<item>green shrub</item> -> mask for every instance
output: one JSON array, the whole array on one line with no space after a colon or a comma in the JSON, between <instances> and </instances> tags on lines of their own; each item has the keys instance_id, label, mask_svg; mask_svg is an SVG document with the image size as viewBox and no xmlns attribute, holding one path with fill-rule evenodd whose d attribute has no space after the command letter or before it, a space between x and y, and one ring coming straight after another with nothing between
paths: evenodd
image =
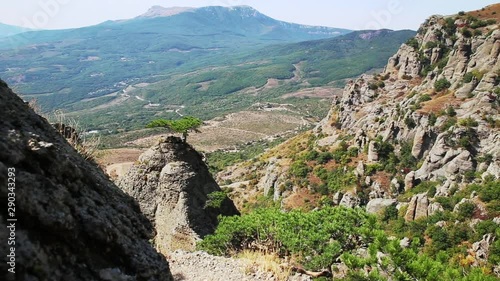
<instances>
[{"instance_id":1,"label":"green shrub","mask_svg":"<svg viewBox=\"0 0 500 281\"><path fill-rule=\"evenodd\" d=\"M456 116L456 112L452 106L448 106L445 112L446 112L446 115L450 117L454 117Z\"/></svg>"},{"instance_id":2,"label":"green shrub","mask_svg":"<svg viewBox=\"0 0 500 281\"><path fill-rule=\"evenodd\" d=\"M228 198L225 192L221 191L217 192L213 192L209 194L208 195L208 200L206 201L205 208L213 208L217 209L221 208L223 202Z\"/></svg>"},{"instance_id":3,"label":"green shrub","mask_svg":"<svg viewBox=\"0 0 500 281\"><path fill-rule=\"evenodd\" d=\"M316 270L330 267L341 254L354 249L355 245L351 244L352 239L358 239L363 240L370 236L378 229L375 219L360 209L336 208L327 207L321 210L307 213L296 210L286 213L276 209L262 209L240 217L222 217L218 227L213 235L209 235L198 244L198 248L216 255L226 255L244 250L256 250L260 248L266 248L268 252L275 253L281 256L297 256L307 269Z\"/></svg>"},{"instance_id":4,"label":"green shrub","mask_svg":"<svg viewBox=\"0 0 500 281\"><path fill-rule=\"evenodd\" d=\"M290 174L296 177L301 178L305 178L311 170L309 166L303 161L302 160L298 160L293 163L292 164L290 167Z\"/></svg>"},{"instance_id":5,"label":"green shrub","mask_svg":"<svg viewBox=\"0 0 500 281\"><path fill-rule=\"evenodd\" d=\"M434 86L435 90L439 92L449 88L451 85L451 83L445 78L444 78L437 80L434 84Z\"/></svg>"},{"instance_id":6,"label":"green shrub","mask_svg":"<svg viewBox=\"0 0 500 281\"><path fill-rule=\"evenodd\" d=\"M465 202L461 204L460 204L457 210L458 210L458 213L457 213L460 219L464 220L465 219L471 218L474 213L476 209L476 205L474 203L470 202Z\"/></svg>"},{"instance_id":7,"label":"green shrub","mask_svg":"<svg viewBox=\"0 0 500 281\"><path fill-rule=\"evenodd\" d=\"M424 102L429 101L432 99L428 94L423 94L425 95L420 96L418 101L420 102Z\"/></svg>"},{"instance_id":8,"label":"green shrub","mask_svg":"<svg viewBox=\"0 0 500 281\"><path fill-rule=\"evenodd\" d=\"M404 119L404 121L405 125L410 129L411 129L415 128L417 124L416 123L414 119L410 116L409 116Z\"/></svg>"},{"instance_id":9,"label":"green shrub","mask_svg":"<svg viewBox=\"0 0 500 281\"><path fill-rule=\"evenodd\" d=\"M478 122L474 119L470 117L467 118L458 120L458 124L461 126L470 128L471 127L476 127L478 126Z\"/></svg>"},{"instance_id":10,"label":"green shrub","mask_svg":"<svg viewBox=\"0 0 500 281\"><path fill-rule=\"evenodd\" d=\"M464 27L461 31L462 35L466 38L471 38L473 34L472 33L468 28Z\"/></svg>"},{"instance_id":11,"label":"green shrub","mask_svg":"<svg viewBox=\"0 0 500 281\"><path fill-rule=\"evenodd\" d=\"M500 181L498 180L491 180L479 186L479 196L482 201L486 202L490 202L494 200L500 200Z\"/></svg>"},{"instance_id":12,"label":"green shrub","mask_svg":"<svg viewBox=\"0 0 500 281\"><path fill-rule=\"evenodd\" d=\"M406 42L406 46L407 45L414 48L416 50L420 49L419 48L419 44L417 39L415 38L411 38Z\"/></svg>"},{"instance_id":13,"label":"green shrub","mask_svg":"<svg viewBox=\"0 0 500 281\"><path fill-rule=\"evenodd\" d=\"M435 125L437 120L437 116L433 113L430 113L429 116L429 120L428 122L430 126L434 126Z\"/></svg>"},{"instance_id":14,"label":"green shrub","mask_svg":"<svg viewBox=\"0 0 500 281\"><path fill-rule=\"evenodd\" d=\"M332 153L328 152L322 152L318 155L317 160L318 164L325 164L331 160L333 159L333 157Z\"/></svg>"},{"instance_id":15,"label":"green shrub","mask_svg":"<svg viewBox=\"0 0 500 281\"><path fill-rule=\"evenodd\" d=\"M451 128L451 127L456 125L457 121L457 118L453 117L449 118L448 118L443 124L440 129L442 133L443 132L444 132Z\"/></svg>"}]
</instances>

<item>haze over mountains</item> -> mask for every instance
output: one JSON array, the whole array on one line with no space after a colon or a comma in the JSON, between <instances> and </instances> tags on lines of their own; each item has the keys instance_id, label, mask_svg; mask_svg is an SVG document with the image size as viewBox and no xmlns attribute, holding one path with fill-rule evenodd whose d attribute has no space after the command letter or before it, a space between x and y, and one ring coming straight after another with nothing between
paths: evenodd
<instances>
[{"instance_id":1,"label":"haze over mountains","mask_svg":"<svg viewBox=\"0 0 500 281\"><path fill-rule=\"evenodd\" d=\"M1 23L0 24L0 38L5 37L12 36L21 33L26 32L31 30L22 27L14 26Z\"/></svg>"}]
</instances>

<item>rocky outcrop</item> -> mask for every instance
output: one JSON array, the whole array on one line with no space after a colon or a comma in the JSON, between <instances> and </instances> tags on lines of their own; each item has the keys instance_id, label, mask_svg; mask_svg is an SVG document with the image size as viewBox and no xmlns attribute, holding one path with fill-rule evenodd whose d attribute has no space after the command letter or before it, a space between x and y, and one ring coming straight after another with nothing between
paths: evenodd
<instances>
[{"instance_id":1,"label":"rocky outcrop","mask_svg":"<svg viewBox=\"0 0 500 281\"><path fill-rule=\"evenodd\" d=\"M485 263L488 259L491 245L492 245L495 240L495 236L491 234L487 234L483 236L484 237L480 241L473 243L472 248L473 257L475 257L474 265L478 266Z\"/></svg>"},{"instance_id":2,"label":"rocky outcrop","mask_svg":"<svg viewBox=\"0 0 500 281\"><path fill-rule=\"evenodd\" d=\"M348 193L344 194L339 204L341 206L352 208L359 206L361 202L360 198L353 192L346 192Z\"/></svg>"},{"instance_id":3,"label":"rocky outcrop","mask_svg":"<svg viewBox=\"0 0 500 281\"><path fill-rule=\"evenodd\" d=\"M393 199L388 199L378 198L369 201L366 207L366 211L371 214L381 214L386 208L390 206L394 206L397 204L397 200Z\"/></svg>"},{"instance_id":4,"label":"rocky outcrop","mask_svg":"<svg viewBox=\"0 0 500 281\"><path fill-rule=\"evenodd\" d=\"M420 194L413 196L409 203L407 211L405 215L405 220L408 221L412 221L416 220L420 218L424 218L428 216L429 200L426 193L422 193L424 194Z\"/></svg>"},{"instance_id":5,"label":"rocky outcrop","mask_svg":"<svg viewBox=\"0 0 500 281\"><path fill-rule=\"evenodd\" d=\"M197 240L213 232L217 224L218 215L230 216L239 214L232 201L223 194L220 188L211 175L200 154L189 145L176 137L160 138L157 144L141 155L138 160L125 176L121 178L118 184L121 188L136 199L139 203L141 210L152 223L156 230L156 236L154 242L158 250L164 254L177 249L194 250Z\"/></svg>"},{"instance_id":6,"label":"rocky outcrop","mask_svg":"<svg viewBox=\"0 0 500 281\"><path fill-rule=\"evenodd\" d=\"M258 184L258 188L263 191L264 195L272 197L274 201L278 201L281 197L281 191L279 187L284 181L284 174L278 162L278 158L271 158L270 160L264 176L261 179Z\"/></svg>"},{"instance_id":7,"label":"rocky outcrop","mask_svg":"<svg viewBox=\"0 0 500 281\"><path fill-rule=\"evenodd\" d=\"M173 280L166 260L147 241L153 237L154 230L148 220L142 215L136 202L112 183L97 166L84 160L46 120L36 114L0 80L0 111L2 115L0 122L0 200L7 203L7 198L15 198L15 209L0 208L0 240L6 242L0 244L0 252L9 254L15 246L15 274L7 274L9 265L3 261L0 265L4 280ZM16 218L18 222L7 222L15 226L15 245L6 245L7 237L12 237L6 226L7 218Z\"/></svg>"}]
</instances>

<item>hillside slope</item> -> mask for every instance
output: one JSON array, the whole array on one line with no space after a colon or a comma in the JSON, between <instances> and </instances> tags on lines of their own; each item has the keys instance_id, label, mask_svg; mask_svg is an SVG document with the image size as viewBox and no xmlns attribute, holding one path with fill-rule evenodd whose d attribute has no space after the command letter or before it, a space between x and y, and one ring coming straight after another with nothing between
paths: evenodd
<instances>
[{"instance_id":1,"label":"hillside slope","mask_svg":"<svg viewBox=\"0 0 500 281\"><path fill-rule=\"evenodd\" d=\"M332 273L347 268L340 277L366 276L370 272L388 279L404 275L410 279L431 280L473 280L473 275L482 280L495 280L500 274L498 264L500 257L499 227L500 221L500 86L500 31L493 11L486 15L483 11L478 19L472 12L448 17L433 16L422 25L415 37L409 40L390 58L384 72L372 75L363 75L347 84L341 97L335 100L329 114L314 131L296 137L250 161L223 171L218 176L241 209L246 212L258 207L279 205L283 209L321 210L330 206L360 207L377 216L386 236L398 243L389 247L376 236L359 244L370 248L370 254L365 254L361 251L345 253L331 265Z\"/></svg>"}]
</instances>

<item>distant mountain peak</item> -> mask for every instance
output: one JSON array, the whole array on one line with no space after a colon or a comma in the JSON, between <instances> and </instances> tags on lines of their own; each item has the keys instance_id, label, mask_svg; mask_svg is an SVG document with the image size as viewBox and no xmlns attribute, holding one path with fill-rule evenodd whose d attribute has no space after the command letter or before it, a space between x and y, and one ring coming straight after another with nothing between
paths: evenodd
<instances>
[{"instance_id":1,"label":"distant mountain peak","mask_svg":"<svg viewBox=\"0 0 500 281\"><path fill-rule=\"evenodd\" d=\"M137 17L140 18L148 18L165 17L172 16L178 14L195 10L195 8L189 7L173 7L167 8L157 5L155 5L150 8L147 12Z\"/></svg>"},{"instance_id":2,"label":"distant mountain peak","mask_svg":"<svg viewBox=\"0 0 500 281\"><path fill-rule=\"evenodd\" d=\"M245 16L255 16L262 14L252 7L247 5L229 6L230 7L220 6L210 6L197 8L189 7L172 7L166 8L162 6L156 5L150 8L147 12L137 17L138 18L146 18L167 17L187 12L192 12L198 10L217 10L236 11L241 13Z\"/></svg>"}]
</instances>

